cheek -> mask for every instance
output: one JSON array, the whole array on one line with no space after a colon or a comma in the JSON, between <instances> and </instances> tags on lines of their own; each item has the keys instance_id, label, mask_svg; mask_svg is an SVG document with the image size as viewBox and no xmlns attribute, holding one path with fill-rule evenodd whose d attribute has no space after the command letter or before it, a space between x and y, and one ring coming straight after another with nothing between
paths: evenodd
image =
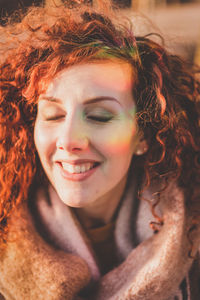
<instances>
[{"instance_id":1,"label":"cheek","mask_svg":"<svg viewBox=\"0 0 200 300\"><path fill-rule=\"evenodd\" d=\"M42 162L45 158L46 161L48 159L54 148L54 136L53 131L48 128L45 128L36 122L34 130L34 140L37 151L39 156Z\"/></svg>"},{"instance_id":2,"label":"cheek","mask_svg":"<svg viewBox=\"0 0 200 300\"><path fill-rule=\"evenodd\" d=\"M108 156L117 155L132 155L134 152L135 147L137 139L137 131L135 126L127 126L120 128L113 130L115 129L105 132L105 134L101 137L101 141L102 147L104 151Z\"/></svg>"}]
</instances>

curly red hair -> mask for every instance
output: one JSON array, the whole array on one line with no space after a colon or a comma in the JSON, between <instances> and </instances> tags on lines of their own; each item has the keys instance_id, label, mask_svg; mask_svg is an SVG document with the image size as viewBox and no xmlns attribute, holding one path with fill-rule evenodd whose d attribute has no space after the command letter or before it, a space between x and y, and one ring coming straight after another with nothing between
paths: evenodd
<instances>
[{"instance_id":1,"label":"curly red hair","mask_svg":"<svg viewBox=\"0 0 200 300\"><path fill-rule=\"evenodd\" d=\"M130 24L121 24L113 19L111 12L107 10L103 13L83 5L78 9L68 8L64 5L50 9L39 7L32 7L25 17L0 29L3 39L0 56L1 66L0 95L0 130L1 134L0 153L1 168L0 173L0 238L6 240L6 234L8 227L7 221L15 206L27 199L30 187L37 174L42 174L42 169L36 153L33 137L34 122L36 117L38 96L47 88L49 82L59 71L72 65L88 61L118 58L126 61L132 65L135 76L133 91L133 96L136 102L138 124L149 146L147 153L139 158L135 158L144 170L147 183L155 179L163 178L167 180L172 177L176 178L180 186L187 188L186 205L190 208L196 208L197 199L193 192L199 182L200 174L199 164L200 132L198 121L197 103L200 92L200 83L195 77L195 71L193 67L187 64L178 57L167 52L164 47L153 41L150 36L134 36Z\"/></svg>"}]
</instances>

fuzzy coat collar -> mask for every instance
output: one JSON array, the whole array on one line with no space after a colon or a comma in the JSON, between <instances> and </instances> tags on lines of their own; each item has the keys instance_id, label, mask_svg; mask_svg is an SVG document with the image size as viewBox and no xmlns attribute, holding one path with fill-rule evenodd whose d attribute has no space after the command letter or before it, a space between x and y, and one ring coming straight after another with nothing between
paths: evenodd
<instances>
[{"instance_id":1,"label":"fuzzy coat collar","mask_svg":"<svg viewBox=\"0 0 200 300\"><path fill-rule=\"evenodd\" d=\"M149 221L152 217L147 206L147 202L142 201L137 212L137 220L134 225L132 221L135 207L133 203L133 187L127 191L118 215L115 234L119 257L123 262L116 268L105 275L101 277L96 259L90 244L82 228L71 210L67 206L59 208L64 213L62 218L58 207L56 210L49 201L48 196L41 190L37 197L37 208L43 217L43 228L48 228L49 243L43 239L36 229L36 224L26 204L21 205L12 217L7 247L1 252L0 261L0 291L4 296L6 300L44 300L62 300L83 299L78 297L79 292L91 282L97 282L95 290L84 299L97 300L141 300L165 300L172 299L177 292L179 286L192 264L193 259L188 256L191 244L189 239L193 239L193 257L198 252L200 234L197 229L188 240L186 231L191 225L191 217L185 209L183 191L178 188L175 183L170 183L161 200L160 209L164 218L164 225L157 235L153 235L148 226ZM152 187L142 196L150 201L156 187ZM50 200L58 198L54 190L50 188ZM134 239L132 233L134 228L136 233ZM54 246L50 245L51 239L55 242ZM45 229L42 234L48 234Z\"/></svg>"}]
</instances>

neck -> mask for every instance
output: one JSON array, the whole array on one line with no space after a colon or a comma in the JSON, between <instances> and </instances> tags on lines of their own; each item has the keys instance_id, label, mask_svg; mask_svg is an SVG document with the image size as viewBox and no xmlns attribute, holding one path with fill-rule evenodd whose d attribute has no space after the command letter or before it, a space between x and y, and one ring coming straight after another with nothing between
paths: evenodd
<instances>
[{"instance_id":1,"label":"neck","mask_svg":"<svg viewBox=\"0 0 200 300\"><path fill-rule=\"evenodd\" d=\"M123 192L124 192L127 179L127 177L124 177L120 183L113 189L103 197L94 203L86 207L80 208L76 208L74 209L77 216L84 228L93 228L97 227L102 226L109 223L113 220L115 213L119 205Z\"/></svg>"}]
</instances>

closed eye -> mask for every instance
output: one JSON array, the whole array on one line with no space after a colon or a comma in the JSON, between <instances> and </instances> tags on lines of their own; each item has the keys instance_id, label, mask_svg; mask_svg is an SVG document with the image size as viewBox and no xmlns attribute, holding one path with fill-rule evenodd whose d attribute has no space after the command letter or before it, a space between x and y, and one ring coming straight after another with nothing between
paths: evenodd
<instances>
[{"instance_id":1,"label":"closed eye","mask_svg":"<svg viewBox=\"0 0 200 300\"><path fill-rule=\"evenodd\" d=\"M85 111L84 115L86 119L92 122L102 123L106 123L112 120L114 116L111 112L103 108L96 107L94 108L90 108L90 109Z\"/></svg>"},{"instance_id":2,"label":"closed eye","mask_svg":"<svg viewBox=\"0 0 200 300\"><path fill-rule=\"evenodd\" d=\"M57 121L62 119L66 117L63 115L55 115L57 116L53 116L45 117L45 121Z\"/></svg>"},{"instance_id":3,"label":"closed eye","mask_svg":"<svg viewBox=\"0 0 200 300\"><path fill-rule=\"evenodd\" d=\"M94 116L90 115L92 116L87 116L87 120L88 119L92 121L103 123L106 123L112 120L114 118L111 116Z\"/></svg>"}]
</instances>

